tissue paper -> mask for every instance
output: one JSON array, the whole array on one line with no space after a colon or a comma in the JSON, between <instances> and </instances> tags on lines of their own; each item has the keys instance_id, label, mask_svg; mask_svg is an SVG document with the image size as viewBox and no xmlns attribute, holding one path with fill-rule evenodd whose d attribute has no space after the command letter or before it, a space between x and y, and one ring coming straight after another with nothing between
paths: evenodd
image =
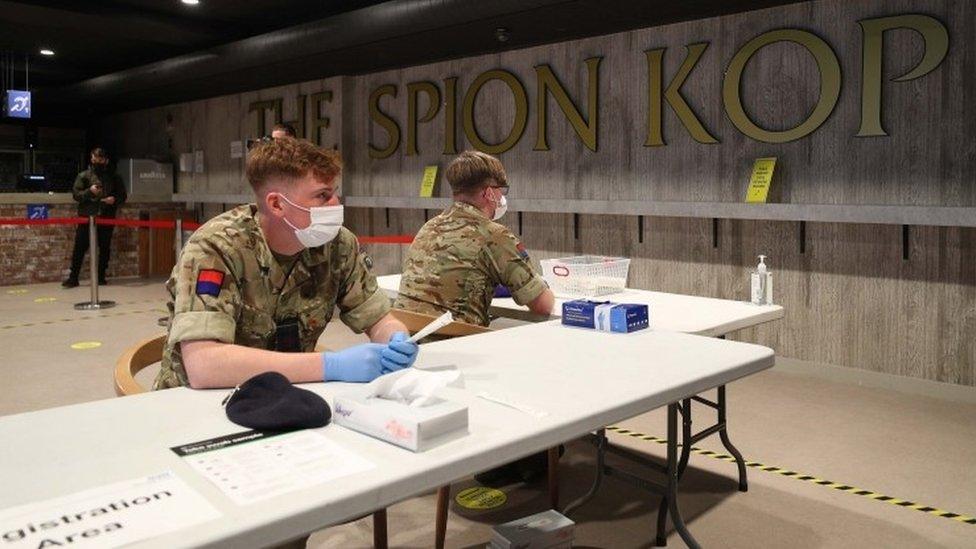
<instances>
[{"instance_id":1,"label":"tissue paper","mask_svg":"<svg viewBox=\"0 0 976 549\"><path fill-rule=\"evenodd\" d=\"M424 406L434 401L434 393L439 389L453 384L457 386L462 373L456 368L439 371L431 371L409 368L379 377L368 385L369 389L368 396L396 401L414 407Z\"/></svg>"}]
</instances>

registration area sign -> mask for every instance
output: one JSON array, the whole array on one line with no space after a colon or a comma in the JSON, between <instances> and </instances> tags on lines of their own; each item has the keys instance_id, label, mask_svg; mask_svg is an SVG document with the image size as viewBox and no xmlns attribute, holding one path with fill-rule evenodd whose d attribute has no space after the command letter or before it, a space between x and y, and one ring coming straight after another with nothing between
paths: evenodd
<instances>
[{"instance_id":1,"label":"registration area sign","mask_svg":"<svg viewBox=\"0 0 976 549\"><path fill-rule=\"evenodd\" d=\"M222 515L206 500L172 472L167 471L155 475L123 481L56 498L0 510L0 549L19 549L52 547L93 548L117 547L218 518Z\"/></svg>"}]
</instances>

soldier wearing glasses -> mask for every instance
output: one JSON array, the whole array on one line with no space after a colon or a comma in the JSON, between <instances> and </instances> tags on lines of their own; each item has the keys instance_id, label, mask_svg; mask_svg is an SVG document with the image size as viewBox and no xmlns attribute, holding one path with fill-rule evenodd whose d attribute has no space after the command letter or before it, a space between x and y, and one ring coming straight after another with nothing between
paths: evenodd
<instances>
[{"instance_id":1,"label":"soldier wearing glasses","mask_svg":"<svg viewBox=\"0 0 976 549\"><path fill-rule=\"evenodd\" d=\"M422 313L438 315L451 310L456 320L486 326L490 323L489 307L497 285L506 288L518 304L527 306L534 313L545 315L551 314L555 299L542 278L533 268L523 244L507 227L496 222L506 213L508 185L504 168L498 158L476 151L464 151L446 169L446 177L453 191L454 204L442 213L428 221L417 234L406 257L399 293L394 307Z\"/></svg>"}]
</instances>

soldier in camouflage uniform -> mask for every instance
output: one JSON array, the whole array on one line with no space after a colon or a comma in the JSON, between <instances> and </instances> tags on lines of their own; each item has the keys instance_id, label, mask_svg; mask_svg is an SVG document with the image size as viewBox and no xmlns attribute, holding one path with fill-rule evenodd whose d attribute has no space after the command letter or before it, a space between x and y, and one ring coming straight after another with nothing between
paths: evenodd
<instances>
[{"instance_id":1,"label":"soldier in camouflage uniform","mask_svg":"<svg viewBox=\"0 0 976 549\"><path fill-rule=\"evenodd\" d=\"M340 165L338 155L301 140L287 138L260 143L248 153L247 176L258 199L257 204L243 205L211 219L191 236L166 286L171 296L169 332L155 389L183 386L198 388L234 386L259 373L276 370L295 382L330 380L364 382L412 364L419 348L407 339L405 326L389 314L389 302L364 263L355 235L341 226L342 210L334 196ZM337 307L342 321L358 333L365 331L373 341L333 353L315 353L315 345Z\"/></svg>"},{"instance_id":2,"label":"soldier in camouflage uniform","mask_svg":"<svg viewBox=\"0 0 976 549\"><path fill-rule=\"evenodd\" d=\"M399 292L395 307L436 316L450 310L456 320L486 326L490 323L489 308L497 284L506 287L516 302L539 314L550 315L554 301L553 295L543 280L533 269L524 246L508 228L493 221L501 218L507 208L507 183L503 166L497 158L481 152L465 151L447 167L446 177L453 191L455 203L442 213L427 222L417 234L405 260Z\"/></svg>"},{"instance_id":3,"label":"soldier in camouflage uniform","mask_svg":"<svg viewBox=\"0 0 976 549\"><path fill-rule=\"evenodd\" d=\"M464 151L448 167L445 174L453 192L455 203L442 213L427 222L416 235L405 260L399 292L394 307L435 315L451 310L455 320L486 326L490 323L489 307L497 285L505 286L519 305L527 305L532 312L549 316L554 304L554 296L542 278L533 270L524 246L508 228L496 222L507 210L507 179L501 162L491 155L474 151ZM543 452L475 475L477 482L492 486L500 486L515 480L531 481L547 471L547 453Z\"/></svg>"}]
</instances>

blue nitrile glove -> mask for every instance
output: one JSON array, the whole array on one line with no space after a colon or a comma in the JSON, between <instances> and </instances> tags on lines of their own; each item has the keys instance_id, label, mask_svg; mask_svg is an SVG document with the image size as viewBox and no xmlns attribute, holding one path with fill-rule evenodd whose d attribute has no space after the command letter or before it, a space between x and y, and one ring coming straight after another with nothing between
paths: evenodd
<instances>
[{"instance_id":1,"label":"blue nitrile glove","mask_svg":"<svg viewBox=\"0 0 976 549\"><path fill-rule=\"evenodd\" d=\"M384 374L396 371L411 366L415 361L420 348L415 342L409 341L409 336L404 332L395 332L381 354L381 362Z\"/></svg>"},{"instance_id":2,"label":"blue nitrile glove","mask_svg":"<svg viewBox=\"0 0 976 549\"><path fill-rule=\"evenodd\" d=\"M382 354L387 349L386 345L374 343L366 343L335 352L323 352L323 381L369 382L384 374L381 362Z\"/></svg>"},{"instance_id":3,"label":"blue nitrile glove","mask_svg":"<svg viewBox=\"0 0 976 549\"><path fill-rule=\"evenodd\" d=\"M512 297L510 289L506 286L502 284L499 284L495 286L493 297L498 298L507 298Z\"/></svg>"}]
</instances>

